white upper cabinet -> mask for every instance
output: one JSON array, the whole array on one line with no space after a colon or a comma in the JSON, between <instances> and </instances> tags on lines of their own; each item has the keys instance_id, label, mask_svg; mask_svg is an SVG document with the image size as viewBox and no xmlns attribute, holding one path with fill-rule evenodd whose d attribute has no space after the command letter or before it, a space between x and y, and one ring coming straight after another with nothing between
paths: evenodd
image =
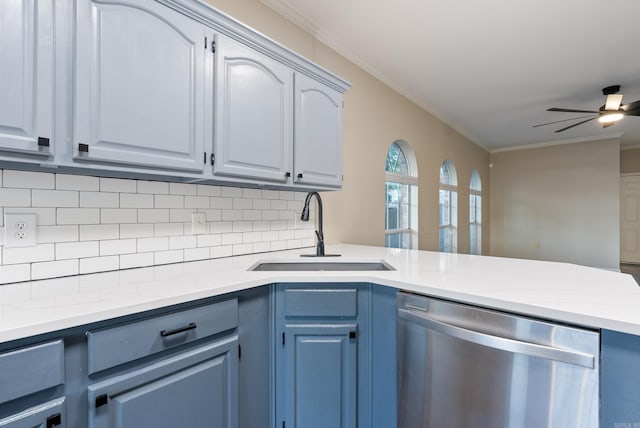
<instances>
[{"instance_id":1,"label":"white upper cabinet","mask_svg":"<svg viewBox=\"0 0 640 428\"><path fill-rule=\"evenodd\" d=\"M47 156L53 154L53 90L54 86L53 31L54 14L52 0L0 0L0 150L36 154Z\"/></svg>"},{"instance_id":2,"label":"white upper cabinet","mask_svg":"<svg viewBox=\"0 0 640 428\"><path fill-rule=\"evenodd\" d=\"M338 187L342 186L342 93L304 75L297 73L295 77L294 177L294 182L298 184Z\"/></svg>"},{"instance_id":3,"label":"white upper cabinet","mask_svg":"<svg viewBox=\"0 0 640 428\"><path fill-rule=\"evenodd\" d=\"M257 179L280 183L286 183L291 175L291 161L293 102L293 70L257 51L221 35L216 42L214 149L215 160L213 169L214 175L223 175L251 179Z\"/></svg>"},{"instance_id":4,"label":"white upper cabinet","mask_svg":"<svg viewBox=\"0 0 640 428\"><path fill-rule=\"evenodd\" d=\"M153 0L77 0L76 5L76 40L73 153L74 159L147 167L165 170L177 170L201 172L204 168L204 109L206 61L212 61L211 49L205 49L205 36L210 41L212 32L202 24L170 9Z\"/></svg>"}]
</instances>

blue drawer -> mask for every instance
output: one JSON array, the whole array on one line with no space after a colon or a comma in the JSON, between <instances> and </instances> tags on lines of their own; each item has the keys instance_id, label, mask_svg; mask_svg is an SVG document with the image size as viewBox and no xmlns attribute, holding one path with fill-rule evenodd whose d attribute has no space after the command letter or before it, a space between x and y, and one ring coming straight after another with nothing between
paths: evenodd
<instances>
[{"instance_id":1,"label":"blue drawer","mask_svg":"<svg viewBox=\"0 0 640 428\"><path fill-rule=\"evenodd\" d=\"M226 301L160 316L119 326L87 332L88 346L88 372L91 374L151 355L155 353L236 328L238 324L238 309L237 298Z\"/></svg>"},{"instance_id":2,"label":"blue drawer","mask_svg":"<svg viewBox=\"0 0 640 428\"><path fill-rule=\"evenodd\" d=\"M4 386L0 391L0 403L2 403L59 385L64 383L64 345L62 339L51 342L0 354L0 385Z\"/></svg>"},{"instance_id":3,"label":"blue drawer","mask_svg":"<svg viewBox=\"0 0 640 428\"><path fill-rule=\"evenodd\" d=\"M357 303L357 289L319 289L289 288L285 290L285 317L357 317L358 312Z\"/></svg>"}]
</instances>

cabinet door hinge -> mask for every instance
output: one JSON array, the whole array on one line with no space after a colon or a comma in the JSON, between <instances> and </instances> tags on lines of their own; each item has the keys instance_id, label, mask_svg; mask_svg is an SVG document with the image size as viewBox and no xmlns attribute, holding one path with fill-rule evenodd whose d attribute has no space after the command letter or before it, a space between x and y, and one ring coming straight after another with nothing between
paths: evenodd
<instances>
[{"instance_id":1,"label":"cabinet door hinge","mask_svg":"<svg viewBox=\"0 0 640 428\"><path fill-rule=\"evenodd\" d=\"M241 360L242 353L241 346L239 343L238 348L238 359Z\"/></svg>"},{"instance_id":2,"label":"cabinet door hinge","mask_svg":"<svg viewBox=\"0 0 640 428\"><path fill-rule=\"evenodd\" d=\"M211 165L213 166L215 162L215 154L213 153L211 153L210 160Z\"/></svg>"},{"instance_id":3,"label":"cabinet door hinge","mask_svg":"<svg viewBox=\"0 0 640 428\"><path fill-rule=\"evenodd\" d=\"M285 334L283 331L282 336L282 346L285 346Z\"/></svg>"}]
</instances>

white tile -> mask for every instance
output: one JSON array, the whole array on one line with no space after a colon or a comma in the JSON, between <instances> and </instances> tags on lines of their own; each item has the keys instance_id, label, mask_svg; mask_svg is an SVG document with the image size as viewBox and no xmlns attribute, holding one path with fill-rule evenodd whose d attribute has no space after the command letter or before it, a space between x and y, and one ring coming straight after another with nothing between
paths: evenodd
<instances>
[{"instance_id":1,"label":"white tile","mask_svg":"<svg viewBox=\"0 0 640 428\"><path fill-rule=\"evenodd\" d=\"M262 220L277 220L279 217L279 211L271 210L263 210L262 213Z\"/></svg>"},{"instance_id":2,"label":"white tile","mask_svg":"<svg viewBox=\"0 0 640 428\"><path fill-rule=\"evenodd\" d=\"M271 230L285 230L286 228L286 223L285 221L277 220L275 221L271 221Z\"/></svg>"},{"instance_id":3,"label":"white tile","mask_svg":"<svg viewBox=\"0 0 640 428\"><path fill-rule=\"evenodd\" d=\"M79 207L78 198L78 191L52 190L44 190L34 189L31 193L32 203L30 204L34 207Z\"/></svg>"},{"instance_id":4,"label":"white tile","mask_svg":"<svg viewBox=\"0 0 640 428\"><path fill-rule=\"evenodd\" d=\"M0 207L29 207L31 204L31 189L0 188Z\"/></svg>"},{"instance_id":5,"label":"white tile","mask_svg":"<svg viewBox=\"0 0 640 428\"><path fill-rule=\"evenodd\" d=\"M184 262L184 254L183 250L179 249L180 250L175 250L158 252L154 253L154 264L158 265L171 263Z\"/></svg>"},{"instance_id":6,"label":"white tile","mask_svg":"<svg viewBox=\"0 0 640 428\"><path fill-rule=\"evenodd\" d=\"M283 200L272 200L271 203L271 209L274 210L286 210L287 208L287 201Z\"/></svg>"},{"instance_id":7,"label":"white tile","mask_svg":"<svg viewBox=\"0 0 640 428\"><path fill-rule=\"evenodd\" d=\"M241 198L243 193L243 189L242 188L230 187L222 187L221 190L221 196L224 197L237 198Z\"/></svg>"},{"instance_id":8,"label":"white tile","mask_svg":"<svg viewBox=\"0 0 640 428\"><path fill-rule=\"evenodd\" d=\"M76 175L56 174L55 179L55 188L58 190L66 190L89 191L99 191L99 178L97 177Z\"/></svg>"},{"instance_id":9,"label":"white tile","mask_svg":"<svg viewBox=\"0 0 640 428\"><path fill-rule=\"evenodd\" d=\"M169 212L170 213L169 209L163 208L154 208L150 209L138 209L138 222L143 223L164 223L169 222L170 218Z\"/></svg>"},{"instance_id":10,"label":"white tile","mask_svg":"<svg viewBox=\"0 0 640 428\"><path fill-rule=\"evenodd\" d=\"M253 221L252 224L252 230L255 231L267 231L271 230L270 227L270 222L268 221Z\"/></svg>"},{"instance_id":11,"label":"white tile","mask_svg":"<svg viewBox=\"0 0 640 428\"><path fill-rule=\"evenodd\" d=\"M56 208L27 208L29 209L14 207L4 207L4 213L27 213L36 214L36 223L38 226L51 225L56 225ZM0 205L0 211L2 210Z\"/></svg>"},{"instance_id":12,"label":"white tile","mask_svg":"<svg viewBox=\"0 0 640 428\"><path fill-rule=\"evenodd\" d=\"M169 237L169 249L195 248L197 245L197 240L196 236L190 235L192 236L177 236Z\"/></svg>"},{"instance_id":13,"label":"white tile","mask_svg":"<svg viewBox=\"0 0 640 428\"><path fill-rule=\"evenodd\" d=\"M295 235L293 230L282 230L278 232L279 234L278 240L287 240L294 239Z\"/></svg>"},{"instance_id":14,"label":"white tile","mask_svg":"<svg viewBox=\"0 0 640 428\"><path fill-rule=\"evenodd\" d=\"M225 221L241 221L243 218L243 214L241 210L222 210L222 220Z\"/></svg>"},{"instance_id":15,"label":"white tile","mask_svg":"<svg viewBox=\"0 0 640 428\"><path fill-rule=\"evenodd\" d=\"M65 276L76 275L79 273L78 263L78 259L72 259L70 260L55 261L47 262L33 263L31 266L31 274L32 280L61 277Z\"/></svg>"},{"instance_id":16,"label":"white tile","mask_svg":"<svg viewBox=\"0 0 640 428\"><path fill-rule=\"evenodd\" d=\"M316 242L315 238L307 238L305 239L301 239L301 247L311 247L315 246Z\"/></svg>"},{"instance_id":17,"label":"white tile","mask_svg":"<svg viewBox=\"0 0 640 428\"><path fill-rule=\"evenodd\" d=\"M100 209L96 208L57 208L56 222L60 225L67 224L96 224L100 223Z\"/></svg>"},{"instance_id":18,"label":"white tile","mask_svg":"<svg viewBox=\"0 0 640 428\"><path fill-rule=\"evenodd\" d=\"M213 233L229 233L233 231L233 222L226 222L218 221L220 222L215 222L211 223L210 228L210 232Z\"/></svg>"},{"instance_id":19,"label":"white tile","mask_svg":"<svg viewBox=\"0 0 640 428\"><path fill-rule=\"evenodd\" d=\"M253 253L256 253L267 252L271 250L271 246L269 242L260 242L258 243L254 243L253 246Z\"/></svg>"},{"instance_id":20,"label":"white tile","mask_svg":"<svg viewBox=\"0 0 640 428\"><path fill-rule=\"evenodd\" d=\"M241 244L242 242L242 233L224 233L226 234L221 234L221 243L222 245L226 245Z\"/></svg>"},{"instance_id":21,"label":"white tile","mask_svg":"<svg viewBox=\"0 0 640 428\"><path fill-rule=\"evenodd\" d=\"M243 191L243 198L253 199L262 197L262 190L260 189L254 189L244 188Z\"/></svg>"},{"instance_id":22,"label":"white tile","mask_svg":"<svg viewBox=\"0 0 640 428\"><path fill-rule=\"evenodd\" d=\"M184 204L185 208L203 208L205 209L210 208L210 198L206 196L185 196Z\"/></svg>"},{"instance_id":23,"label":"white tile","mask_svg":"<svg viewBox=\"0 0 640 428\"><path fill-rule=\"evenodd\" d=\"M159 237L157 238L142 238L137 240L137 252L141 253L144 252L151 252L169 250L169 241L168 237Z\"/></svg>"},{"instance_id":24,"label":"white tile","mask_svg":"<svg viewBox=\"0 0 640 428\"><path fill-rule=\"evenodd\" d=\"M169 193L173 195L197 195L197 187L195 184L175 183L169 183Z\"/></svg>"},{"instance_id":25,"label":"white tile","mask_svg":"<svg viewBox=\"0 0 640 428\"><path fill-rule=\"evenodd\" d=\"M55 246L55 260L72 259L76 259L84 257L94 257L99 255L99 248L98 241L88 241L84 242L78 242L56 243Z\"/></svg>"},{"instance_id":26,"label":"white tile","mask_svg":"<svg viewBox=\"0 0 640 428\"><path fill-rule=\"evenodd\" d=\"M123 224L119 225L120 231L120 239L133 238L137 238L154 237L154 228L153 224L142 224L138 223L136 224Z\"/></svg>"},{"instance_id":27,"label":"white tile","mask_svg":"<svg viewBox=\"0 0 640 428\"><path fill-rule=\"evenodd\" d=\"M25 264L5 265L4 266L0 265L0 284L7 284L9 283L26 281L30 280L31 271L29 262Z\"/></svg>"},{"instance_id":28,"label":"white tile","mask_svg":"<svg viewBox=\"0 0 640 428\"><path fill-rule=\"evenodd\" d=\"M243 220L248 221L254 221L261 220L262 218L262 211L260 210L253 210L249 209L247 210L243 210Z\"/></svg>"},{"instance_id":29,"label":"white tile","mask_svg":"<svg viewBox=\"0 0 640 428\"><path fill-rule=\"evenodd\" d=\"M154 194L169 194L169 183L165 182L153 181L145 181L139 180L137 183L137 193Z\"/></svg>"},{"instance_id":30,"label":"white tile","mask_svg":"<svg viewBox=\"0 0 640 428\"><path fill-rule=\"evenodd\" d=\"M266 242L277 241L279 236L279 232L277 231L264 231L266 232L262 232L262 241Z\"/></svg>"},{"instance_id":31,"label":"white tile","mask_svg":"<svg viewBox=\"0 0 640 428\"><path fill-rule=\"evenodd\" d=\"M230 245L226 246L222 246L212 247L210 249L210 257L213 258L229 257L233 255L233 247Z\"/></svg>"},{"instance_id":32,"label":"white tile","mask_svg":"<svg viewBox=\"0 0 640 428\"><path fill-rule=\"evenodd\" d=\"M246 244L247 243L252 243L261 242L262 240L262 233L260 232L244 232L242 235L242 242Z\"/></svg>"},{"instance_id":33,"label":"white tile","mask_svg":"<svg viewBox=\"0 0 640 428\"><path fill-rule=\"evenodd\" d=\"M294 199L299 201L303 201L306 199L307 193L305 192L295 192L294 195Z\"/></svg>"},{"instance_id":34,"label":"white tile","mask_svg":"<svg viewBox=\"0 0 640 428\"><path fill-rule=\"evenodd\" d=\"M117 270L119 269L119 256L105 256L103 257L99 257L83 258L79 260L79 273L84 274Z\"/></svg>"},{"instance_id":35,"label":"white tile","mask_svg":"<svg viewBox=\"0 0 640 428\"><path fill-rule=\"evenodd\" d=\"M150 194L140 194L120 193L120 208L154 208L154 196Z\"/></svg>"},{"instance_id":36,"label":"white tile","mask_svg":"<svg viewBox=\"0 0 640 428\"><path fill-rule=\"evenodd\" d=\"M235 244L237 245L233 245L232 251L234 256L237 255L250 254L254 251L253 250L252 244Z\"/></svg>"},{"instance_id":37,"label":"white tile","mask_svg":"<svg viewBox=\"0 0 640 428\"><path fill-rule=\"evenodd\" d=\"M233 222L233 232L248 232L254 230L252 229L253 223L250 221L236 221L238 222Z\"/></svg>"},{"instance_id":38,"label":"white tile","mask_svg":"<svg viewBox=\"0 0 640 428\"><path fill-rule=\"evenodd\" d=\"M100 192L86 192L82 191L80 194L80 206L83 207L108 208L119 208L119 202L118 193Z\"/></svg>"},{"instance_id":39,"label":"white tile","mask_svg":"<svg viewBox=\"0 0 640 428\"><path fill-rule=\"evenodd\" d=\"M197 247L210 247L214 246L221 245L221 238L220 234L211 234L207 235L197 235Z\"/></svg>"},{"instance_id":40,"label":"white tile","mask_svg":"<svg viewBox=\"0 0 640 428\"><path fill-rule=\"evenodd\" d=\"M193 211L194 210L188 209L170 209L170 217L169 221L172 222L186 222L191 223L191 215Z\"/></svg>"},{"instance_id":41,"label":"white tile","mask_svg":"<svg viewBox=\"0 0 640 428\"><path fill-rule=\"evenodd\" d=\"M116 224L106 224L104 225L80 225L79 228L80 237L80 241L94 241L112 239L119 239L119 226Z\"/></svg>"},{"instance_id":42,"label":"white tile","mask_svg":"<svg viewBox=\"0 0 640 428\"><path fill-rule=\"evenodd\" d=\"M158 237L161 236L178 236L184 234L184 227L183 223L155 223L154 226L154 236Z\"/></svg>"},{"instance_id":43,"label":"white tile","mask_svg":"<svg viewBox=\"0 0 640 428\"><path fill-rule=\"evenodd\" d=\"M210 250L207 246L203 248L194 248L184 249L184 261L191 261L208 259L210 256Z\"/></svg>"},{"instance_id":44,"label":"white tile","mask_svg":"<svg viewBox=\"0 0 640 428\"><path fill-rule=\"evenodd\" d=\"M221 194L221 189L219 186L209 185L204 185L198 184L197 187L197 195L202 196L220 196Z\"/></svg>"},{"instance_id":45,"label":"white tile","mask_svg":"<svg viewBox=\"0 0 640 428\"><path fill-rule=\"evenodd\" d=\"M138 254L134 254L120 255L120 269L125 269L139 267L148 266L152 266L154 262L154 258L153 253L140 253Z\"/></svg>"},{"instance_id":46,"label":"white tile","mask_svg":"<svg viewBox=\"0 0 640 428\"><path fill-rule=\"evenodd\" d=\"M271 251L278 251L287 249L287 242L285 241L271 241Z\"/></svg>"},{"instance_id":47,"label":"white tile","mask_svg":"<svg viewBox=\"0 0 640 428\"><path fill-rule=\"evenodd\" d=\"M74 225L64 225L60 226L36 226L36 237L37 243L46 243L65 242L78 241L78 226Z\"/></svg>"},{"instance_id":48,"label":"white tile","mask_svg":"<svg viewBox=\"0 0 640 428\"><path fill-rule=\"evenodd\" d=\"M198 212L204 212L206 215L206 220L209 222L221 221L222 216L221 211L222 210L212 209L199 209Z\"/></svg>"},{"instance_id":49,"label":"white tile","mask_svg":"<svg viewBox=\"0 0 640 428\"><path fill-rule=\"evenodd\" d=\"M256 210L261 210L270 209L271 205L271 201L270 200L260 199L253 199L252 202L252 208Z\"/></svg>"},{"instance_id":50,"label":"white tile","mask_svg":"<svg viewBox=\"0 0 640 428\"><path fill-rule=\"evenodd\" d=\"M13 264L29 263L43 261L50 261L54 260L54 244L48 243L46 244L40 244L33 247L20 247L10 248L4 247L2 254L2 262L4 265Z\"/></svg>"},{"instance_id":51,"label":"white tile","mask_svg":"<svg viewBox=\"0 0 640 428\"><path fill-rule=\"evenodd\" d=\"M137 239L117 239L115 240L106 240L100 241L100 256L116 255L123 254L129 254L136 253L136 247Z\"/></svg>"},{"instance_id":52,"label":"white tile","mask_svg":"<svg viewBox=\"0 0 640 428\"><path fill-rule=\"evenodd\" d=\"M212 197L211 199L210 197L210 204L211 208L220 209L232 209L233 207L233 198Z\"/></svg>"},{"instance_id":53,"label":"white tile","mask_svg":"<svg viewBox=\"0 0 640 428\"><path fill-rule=\"evenodd\" d=\"M124 179L108 178L100 177L100 192L123 192L136 193L136 181L134 180Z\"/></svg>"},{"instance_id":54,"label":"white tile","mask_svg":"<svg viewBox=\"0 0 640 428\"><path fill-rule=\"evenodd\" d=\"M295 218L295 214L293 211L283 210L281 211L279 211L279 219L282 220L294 220Z\"/></svg>"},{"instance_id":55,"label":"white tile","mask_svg":"<svg viewBox=\"0 0 640 428\"><path fill-rule=\"evenodd\" d=\"M251 199L235 198L233 200L233 209L237 210L242 209L252 209L253 207L253 200Z\"/></svg>"},{"instance_id":56,"label":"white tile","mask_svg":"<svg viewBox=\"0 0 640 428\"><path fill-rule=\"evenodd\" d=\"M301 213L304 204L302 202L298 201L287 201L287 209L293 211L300 211Z\"/></svg>"},{"instance_id":57,"label":"white tile","mask_svg":"<svg viewBox=\"0 0 640 428\"><path fill-rule=\"evenodd\" d=\"M287 200L293 200L295 199L294 194L295 196L295 192L289 191L280 191L280 199Z\"/></svg>"},{"instance_id":58,"label":"white tile","mask_svg":"<svg viewBox=\"0 0 640 428\"><path fill-rule=\"evenodd\" d=\"M287 249L292 249L301 248L302 246L302 244L300 240L295 240L295 239L293 240L287 240Z\"/></svg>"},{"instance_id":59,"label":"white tile","mask_svg":"<svg viewBox=\"0 0 640 428\"><path fill-rule=\"evenodd\" d=\"M137 223L137 209L110 208L101 208L100 211L100 223L107 224L111 224L116 223L120 224L125 223Z\"/></svg>"},{"instance_id":60,"label":"white tile","mask_svg":"<svg viewBox=\"0 0 640 428\"><path fill-rule=\"evenodd\" d=\"M6 188L18 188L41 189L55 189L55 178L54 174L50 173L35 172L11 170L4 170L3 175L3 186Z\"/></svg>"},{"instance_id":61,"label":"white tile","mask_svg":"<svg viewBox=\"0 0 640 428\"><path fill-rule=\"evenodd\" d=\"M278 199L280 198L279 191L267 190L262 190L262 198L265 199L269 200Z\"/></svg>"},{"instance_id":62,"label":"white tile","mask_svg":"<svg viewBox=\"0 0 640 428\"><path fill-rule=\"evenodd\" d=\"M176 195L154 195L154 208L184 208L184 196Z\"/></svg>"}]
</instances>

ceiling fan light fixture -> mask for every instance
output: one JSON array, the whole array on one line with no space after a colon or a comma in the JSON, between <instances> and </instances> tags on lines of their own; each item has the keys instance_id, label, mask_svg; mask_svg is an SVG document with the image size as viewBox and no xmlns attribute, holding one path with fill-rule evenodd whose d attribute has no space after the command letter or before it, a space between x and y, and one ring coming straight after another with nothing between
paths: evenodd
<instances>
[{"instance_id":1,"label":"ceiling fan light fixture","mask_svg":"<svg viewBox=\"0 0 640 428\"><path fill-rule=\"evenodd\" d=\"M598 121L601 123L609 123L616 122L620 120L624 117L624 114L620 112L616 111L612 112L604 112L599 116Z\"/></svg>"}]
</instances>

